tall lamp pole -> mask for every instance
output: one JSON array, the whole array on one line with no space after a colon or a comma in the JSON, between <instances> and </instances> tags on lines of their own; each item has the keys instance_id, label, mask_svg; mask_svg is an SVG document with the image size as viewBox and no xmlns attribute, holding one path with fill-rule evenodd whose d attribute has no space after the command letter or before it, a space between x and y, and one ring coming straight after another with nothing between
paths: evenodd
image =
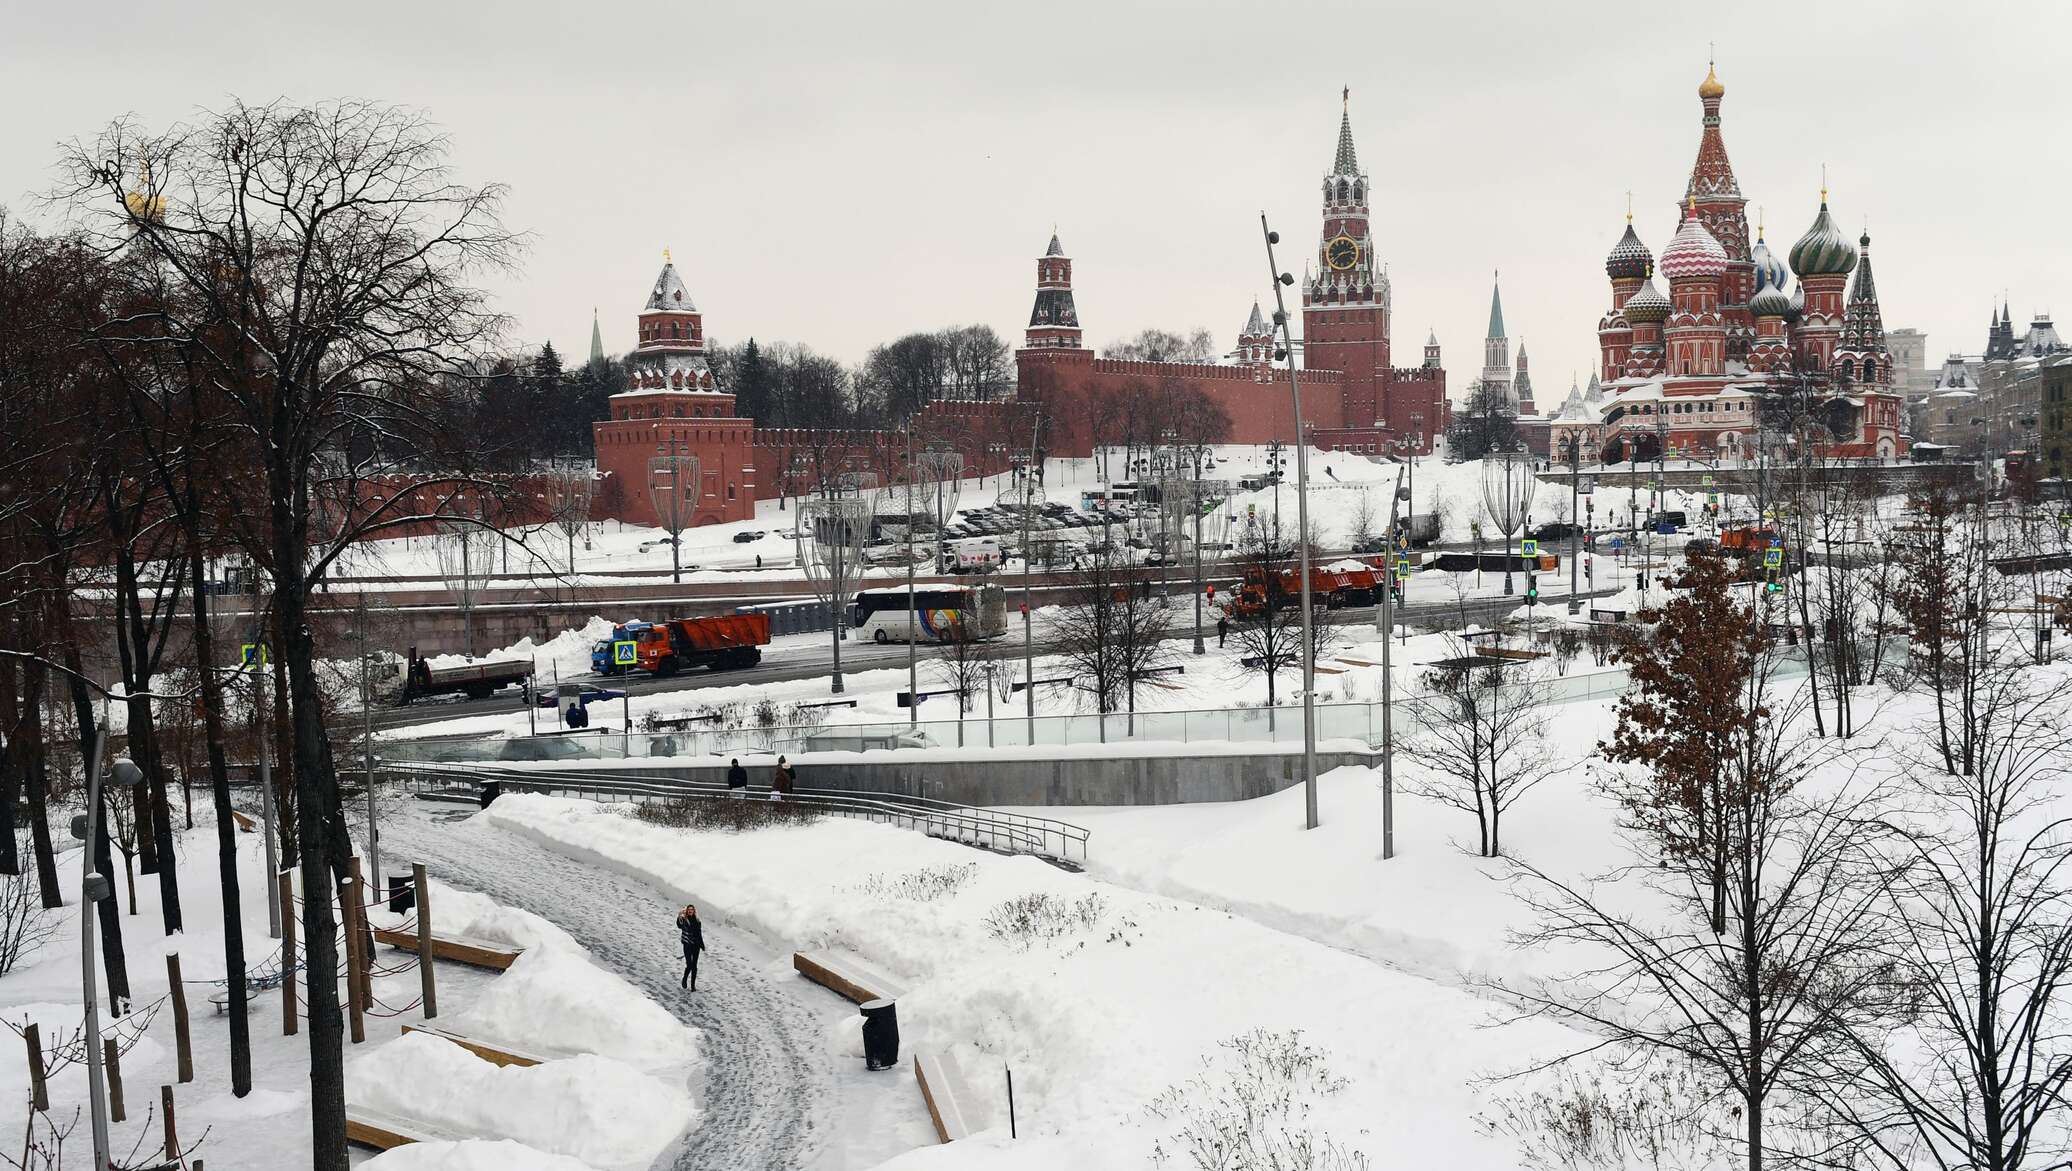
<instances>
[{"instance_id":1,"label":"tall lamp pole","mask_svg":"<svg viewBox=\"0 0 2072 1171\"><path fill-rule=\"evenodd\" d=\"M1306 491L1307 471L1307 441L1303 423L1301 397L1290 324L1282 288L1293 283L1292 274L1279 272L1272 248L1279 240L1262 211L1260 218L1276 301L1274 324L1279 329L1291 387L1297 470L1298 539L1303 677L1303 719L1304 733L1303 770L1306 828L1316 828L1319 824L1316 767L1316 748L1313 616L1311 610L1311 553L1307 539L1309 531Z\"/></svg>"},{"instance_id":2,"label":"tall lamp pole","mask_svg":"<svg viewBox=\"0 0 2072 1171\"><path fill-rule=\"evenodd\" d=\"M1396 539L1399 506L1407 494L1400 471L1396 487L1392 492L1387 557L1378 621L1382 634L1382 734L1383 806L1382 810L1383 860L1394 857L1393 834L1393 795L1392 676L1390 644L1393 633L1393 607L1396 579L1397 544Z\"/></svg>"}]
</instances>

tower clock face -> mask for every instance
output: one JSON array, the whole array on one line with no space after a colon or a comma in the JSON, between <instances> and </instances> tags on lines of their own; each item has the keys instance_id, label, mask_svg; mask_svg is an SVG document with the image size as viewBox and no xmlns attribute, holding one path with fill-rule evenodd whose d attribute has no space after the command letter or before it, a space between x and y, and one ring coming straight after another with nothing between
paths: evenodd
<instances>
[{"instance_id":1,"label":"tower clock face","mask_svg":"<svg viewBox=\"0 0 2072 1171\"><path fill-rule=\"evenodd\" d=\"M1360 250L1358 243L1349 236L1340 235L1328 241L1325 247L1325 258L1332 269L1339 271L1349 270L1359 262Z\"/></svg>"}]
</instances>

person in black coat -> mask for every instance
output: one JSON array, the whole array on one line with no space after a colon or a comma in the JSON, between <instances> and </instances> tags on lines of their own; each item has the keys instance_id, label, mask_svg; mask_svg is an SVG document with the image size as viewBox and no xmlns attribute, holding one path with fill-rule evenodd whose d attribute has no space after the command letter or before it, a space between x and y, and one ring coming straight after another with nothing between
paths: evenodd
<instances>
[{"instance_id":1,"label":"person in black coat","mask_svg":"<svg viewBox=\"0 0 2072 1171\"><path fill-rule=\"evenodd\" d=\"M679 933L685 966L680 986L695 991L699 953L704 949L702 926L694 905L686 905L676 918L676 926Z\"/></svg>"},{"instance_id":2,"label":"person in black coat","mask_svg":"<svg viewBox=\"0 0 2072 1171\"><path fill-rule=\"evenodd\" d=\"M729 797L744 798L748 782L747 771L740 764L738 758L731 760L725 778Z\"/></svg>"}]
</instances>

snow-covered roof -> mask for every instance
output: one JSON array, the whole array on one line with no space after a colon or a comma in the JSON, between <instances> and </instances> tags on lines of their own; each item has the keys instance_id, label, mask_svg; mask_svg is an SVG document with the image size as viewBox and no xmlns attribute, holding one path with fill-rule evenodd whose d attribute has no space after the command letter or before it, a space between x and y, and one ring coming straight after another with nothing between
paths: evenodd
<instances>
[{"instance_id":1,"label":"snow-covered roof","mask_svg":"<svg viewBox=\"0 0 2072 1171\"><path fill-rule=\"evenodd\" d=\"M696 307L683 281L671 262L665 262L643 311L669 311L696 312Z\"/></svg>"}]
</instances>

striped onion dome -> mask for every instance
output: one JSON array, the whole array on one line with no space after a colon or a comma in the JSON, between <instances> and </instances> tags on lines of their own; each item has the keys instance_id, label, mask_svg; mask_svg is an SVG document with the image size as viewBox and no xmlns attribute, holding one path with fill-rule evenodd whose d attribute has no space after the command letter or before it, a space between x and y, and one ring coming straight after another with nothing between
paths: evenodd
<instances>
[{"instance_id":1,"label":"striped onion dome","mask_svg":"<svg viewBox=\"0 0 2072 1171\"><path fill-rule=\"evenodd\" d=\"M1752 314L1757 317L1784 317L1792 310L1792 299L1779 285L1765 284L1751 299L1749 305Z\"/></svg>"},{"instance_id":2,"label":"striped onion dome","mask_svg":"<svg viewBox=\"0 0 2072 1171\"><path fill-rule=\"evenodd\" d=\"M1646 278L1652 275L1654 267L1653 257L1640 240L1629 222L1622 238L1609 253L1605 262L1605 271L1611 279L1634 278Z\"/></svg>"},{"instance_id":3,"label":"striped onion dome","mask_svg":"<svg viewBox=\"0 0 2072 1171\"><path fill-rule=\"evenodd\" d=\"M1660 260L1660 270L1672 282L1688 278L1717 277L1726 270L1727 256L1721 245L1698 218L1695 207L1687 209L1685 218L1669 245L1665 247Z\"/></svg>"},{"instance_id":4,"label":"striped onion dome","mask_svg":"<svg viewBox=\"0 0 2072 1171\"><path fill-rule=\"evenodd\" d=\"M1767 288L1782 289L1787 282L1788 271L1783 263L1769 250L1760 230L1758 238L1751 251L1750 259L1753 266L1757 292Z\"/></svg>"},{"instance_id":5,"label":"striped onion dome","mask_svg":"<svg viewBox=\"0 0 2072 1171\"><path fill-rule=\"evenodd\" d=\"M1622 305L1621 312L1630 323L1660 322L1665 319L1671 309L1670 301L1662 294L1650 277Z\"/></svg>"},{"instance_id":6,"label":"striped onion dome","mask_svg":"<svg viewBox=\"0 0 2072 1171\"><path fill-rule=\"evenodd\" d=\"M1791 268L1801 277L1820 275L1846 275L1855 268L1858 258L1857 245L1834 224L1824 197L1818 215L1810 228L1793 246L1790 253Z\"/></svg>"}]
</instances>

